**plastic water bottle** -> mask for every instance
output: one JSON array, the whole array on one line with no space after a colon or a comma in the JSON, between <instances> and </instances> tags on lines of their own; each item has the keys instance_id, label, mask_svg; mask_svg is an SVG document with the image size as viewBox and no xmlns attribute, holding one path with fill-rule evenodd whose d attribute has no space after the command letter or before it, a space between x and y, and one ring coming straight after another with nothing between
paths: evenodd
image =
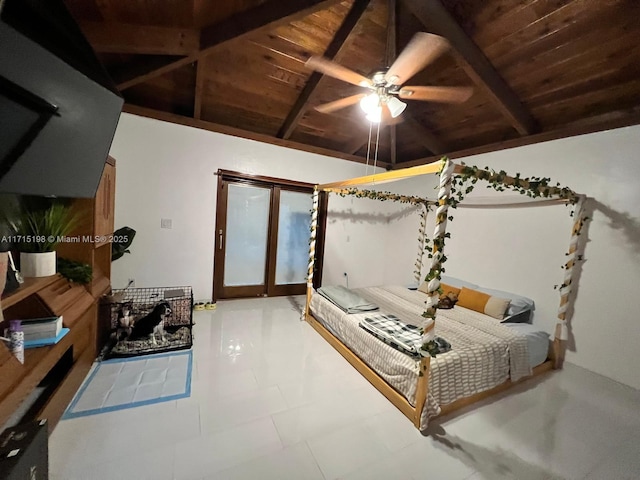
<instances>
[{"instance_id":1,"label":"plastic water bottle","mask_svg":"<svg viewBox=\"0 0 640 480\"><path fill-rule=\"evenodd\" d=\"M20 363L24 364L24 334L20 320L10 320L9 324L9 328L10 350Z\"/></svg>"}]
</instances>

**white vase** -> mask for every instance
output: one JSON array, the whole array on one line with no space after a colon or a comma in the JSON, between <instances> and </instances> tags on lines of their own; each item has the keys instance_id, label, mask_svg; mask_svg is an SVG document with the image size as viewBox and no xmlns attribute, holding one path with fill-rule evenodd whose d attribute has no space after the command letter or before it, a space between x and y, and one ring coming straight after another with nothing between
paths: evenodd
<instances>
[{"instance_id":1,"label":"white vase","mask_svg":"<svg viewBox=\"0 0 640 480\"><path fill-rule=\"evenodd\" d=\"M54 275L56 272L56 251L51 252L33 253L20 252L20 271L23 277L41 277Z\"/></svg>"}]
</instances>

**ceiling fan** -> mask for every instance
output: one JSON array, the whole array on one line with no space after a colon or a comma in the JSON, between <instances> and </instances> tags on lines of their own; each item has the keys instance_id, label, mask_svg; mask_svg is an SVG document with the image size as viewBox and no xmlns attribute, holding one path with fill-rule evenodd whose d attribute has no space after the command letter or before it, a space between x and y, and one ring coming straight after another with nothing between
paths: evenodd
<instances>
[{"instance_id":1,"label":"ceiling fan","mask_svg":"<svg viewBox=\"0 0 640 480\"><path fill-rule=\"evenodd\" d=\"M335 78L368 89L369 93L361 93L316 106L316 110L323 113L330 113L355 104L359 102L366 114L366 118L372 122L384 121L391 123L405 110L407 104L398 99L454 103L462 103L472 95L473 89L469 87L419 86L408 86L403 84L446 51L450 44L442 37L428 33L420 32L415 34L409 43L389 68L377 71L369 78L351 70L323 57L313 56L305 63L306 67Z\"/></svg>"}]
</instances>

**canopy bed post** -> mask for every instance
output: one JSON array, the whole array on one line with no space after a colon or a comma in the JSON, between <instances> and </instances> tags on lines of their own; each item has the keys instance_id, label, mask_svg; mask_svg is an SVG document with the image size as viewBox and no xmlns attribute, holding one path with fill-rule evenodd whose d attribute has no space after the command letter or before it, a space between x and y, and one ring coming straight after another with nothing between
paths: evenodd
<instances>
[{"instance_id":1,"label":"canopy bed post","mask_svg":"<svg viewBox=\"0 0 640 480\"><path fill-rule=\"evenodd\" d=\"M574 221L568 254L567 261L565 265L565 273L560 290L561 299L558 314L558 321L556 326L553 344L554 358L554 368L558 369L562 367L564 357L566 342L568 338L567 313L569 306L570 297L572 290L572 278L576 261L580 231L583 223L583 215L584 211L585 195L580 195L573 214Z\"/></svg>"},{"instance_id":2,"label":"canopy bed post","mask_svg":"<svg viewBox=\"0 0 640 480\"><path fill-rule=\"evenodd\" d=\"M429 207L426 201L425 203L419 204L422 209L419 214L420 216L420 222L418 234L418 250L414 273L414 278L417 283L420 283L421 279L422 266L423 262L425 246L426 236L426 225Z\"/></svg>"},{"instance_id":3,"label":"canopy bed post","mask_svg":"<svg viewBox=\"0 0 640 480\"><path fill-rule=\"evenodd\" d=\"M420 430L422 413L423 409L426 408L426 402L429 391L429 378L430 356L426 356L421 358L419 369L416 392L415 409L413 416L413 420L414 426Z\"/></svg>"},{"instance_id":4,"label":"canopy bed post","mask_svg":"<svg viewBox=\"0 0 640 480\"><path fill-rule=\"evenodd\" d=\"M307 282L306 303L304 313L305 319L309 314L309 309L311 300L313 285L313 281L315 258L315 251L317 230L318 218L319 192L318 188L314 187L312 210L312 215L310 229L310 235L309 258L307 277Z\"/></svg>"},{"instance_id":5,"label":"canopy bed post","mask_svg":"<svg viewBox=\"0 0 640 480\"><path fill-rule=\"evenodd\" d=\"M439 300L440 276L441 264L444 253L444 243L447 222L448 202L451 186L451 182L455 167L454 163L447 159L444 164L440 174L438 198L438 206L436 212L436 220L430 269L427 277L429 281L428 286L427 308L423 316L428 319L423 332L423 344L434 340L435 317ZM418 375L415 411L413 421L416 428L420 429L422 412L425 407L428 394L429 380L430 356L424 351L420 362Z\"/></svg>"},{"instance_id":6,"label":"canopy bed post","mask_svg":"<svg viewBox=\"0 0 640 480\"><path fill-rule=\"evenodd\" d=\"M423 342L426 343L432 341L434 337L433 329L435 322L437 308L439 301L440 278L441 272L441 265L444 254L444 244L445 238L449 204L448 200L451 188L451 182L455 167L455 164L448 159L446 159L440 174L440 178L438 196L438 205L436 211L436 215L431 262L429 272L426 278L428 282L428 295L426 303L427 307L423 315L427 319L431 320L431 325L427 324L424 329Z\"/></svg>"}]
</instances>

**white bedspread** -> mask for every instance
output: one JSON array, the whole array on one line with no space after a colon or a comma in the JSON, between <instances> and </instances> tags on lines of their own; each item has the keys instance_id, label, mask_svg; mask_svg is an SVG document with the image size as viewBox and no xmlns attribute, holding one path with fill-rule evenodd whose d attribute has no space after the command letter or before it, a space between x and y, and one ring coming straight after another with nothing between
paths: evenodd
<instances>
[{"instance_id":1,"label":"white bedspread","mask_svg":"<svg viewBox=\"0 0 640 480\"><path fill-rule=\"evenodd\" d=\"M451 351L432 359L429 380L429 394L421 423L421 429L427 428L428 419L439 414L441 406L495 387L510 378L515 381L532 373L529 365L526 338L499 323L486 315L462 308L455 308L450 310L438 310L435 333L448 341L453 346ZM415 401L418 367L417 361L385 344L359 327L358 322L368 313L356 314L346 314L322 297L314 294L311 303L311 310L315 317L413 405ZM381 313L392 313L407 323L421 326L424 321L422 314L426 297L422 292L412 291L400 286L365 287L355 290L358 294L379 306Z\"/></svg>"}]
</instances>

